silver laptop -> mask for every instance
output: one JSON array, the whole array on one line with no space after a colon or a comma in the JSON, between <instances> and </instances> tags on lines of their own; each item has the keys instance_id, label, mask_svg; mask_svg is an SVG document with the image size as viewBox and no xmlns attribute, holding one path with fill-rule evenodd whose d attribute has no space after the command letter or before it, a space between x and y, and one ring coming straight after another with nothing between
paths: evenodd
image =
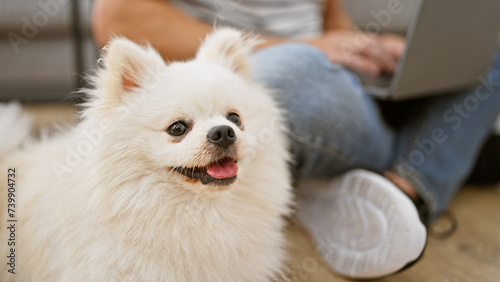
<instances>
[{"instance_id":1,"label":"silver laptop","mask_svg":"<svg viewBox=\"0 0 500 282\"><path fill-rule=\"evenodd\" d=\"M360 78L365 89L368 93L385 99L398 100L450 93L473 88L479 84L491 67L499 45L500 19L500 0L420 0L416 8L406 35L406 49L399 61L395 71L392 75L382 75L376 78L360 74Z\"/></svg>"}]
</instances>

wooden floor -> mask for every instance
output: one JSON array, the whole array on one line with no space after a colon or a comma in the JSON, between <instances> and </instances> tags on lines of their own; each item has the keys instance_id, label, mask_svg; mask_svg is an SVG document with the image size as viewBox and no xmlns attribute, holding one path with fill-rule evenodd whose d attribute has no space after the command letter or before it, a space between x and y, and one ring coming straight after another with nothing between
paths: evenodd
<instances>
[{"instance_id":1,"label":"wooden floor","mask_svg":"<svg viewBox=\"0 0 500 282\"><path fill-rule=\"evenodd\" d=\"M451 236L443 239L436 235L429 236L427 248L421 260L413 267L403 272L377 281L430 281L447 282L476 281L500 281L500 187L466 187L460 192L451 205L450 211L455 216L457 223L457 229ZM287 227L287 234L290 245L289 249L291 256L290 260L291 276L291 281L352 281L338 276L331 272L314 252L314 247L309 237L301 227L292 223ZM43 126L56 122L74 121L75 108L65 105L26 106L27 110L35 116L35 122L37 126ZM447 221L442 221L432 227L437 231L447 229Z\"/></svg>"}]
</instances>

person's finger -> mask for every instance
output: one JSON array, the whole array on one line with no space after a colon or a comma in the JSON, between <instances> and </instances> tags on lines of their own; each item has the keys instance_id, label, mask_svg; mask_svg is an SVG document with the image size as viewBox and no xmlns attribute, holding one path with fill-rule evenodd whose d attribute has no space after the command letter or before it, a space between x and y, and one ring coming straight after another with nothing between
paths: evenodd
<instances>
[{"instance_id":1,"label":"person's finger","mask_svg":"<svg viewBox=\"0 0 500 282\"><path fill-rule=\"evenodd\" d=\"M362 48L361 54L377 64L381 70L387 72L392 73L396 66L397 61L388 49L378 40L375 40L367 44L363 50Z\"/></svg>"},{"instance_id":2,"label":"person's finger","mask_svg":"<svg viewBox=\"0 0 500 282\"><path fill-rule=\"evenodd\" d=\"M353 40L353 46L355 47L356 51L360 53L364 56L368 57L368 59L378 64L379 68L384 71L390 73L394 71L396 65L396 61L389 50L383 45L379 35L372 33L357 33Z\"/></svg>"},{"instance_id":3,"label":"person's finger","mask_svg":"<svg viewBox=\"0 0 500 282\"><path fill-rule=\"evenodd\" d=\"M382 45L378 39L378 36L373 34L361 33L332 32L325 35L322 39L324 44L320 46L328 56L331 62L340 64L352 69L374 76L379 75L381 71L391 72L394 68L395 62L390 54Z\"/></svg>"},{"instance_id":4,"label":"person's finger","mask_svg":"<svg viewBox=\"0 0 500 282\"><path fill-rule=\"evenodd\" d=\"M381 36L381 38L382 44L388 49L396 60L398 60L402 55L405 49L406 42L404 37L399 35L393 34L385 34Z\"/></svg>"},{"instance_id":5,"label":"person's finger","mask_svg":"<svg viewBox=\"0 0 500 282\"><path fill-rule=\"evenodd\" d=\"M347 60L343 61L345 62L339 62L349 68L353 69L360 72L367 74L374 77L378 76L380 74L381 70L378 64L369 58L357 53L352 56Z\"/></svg>"}]
</instances>

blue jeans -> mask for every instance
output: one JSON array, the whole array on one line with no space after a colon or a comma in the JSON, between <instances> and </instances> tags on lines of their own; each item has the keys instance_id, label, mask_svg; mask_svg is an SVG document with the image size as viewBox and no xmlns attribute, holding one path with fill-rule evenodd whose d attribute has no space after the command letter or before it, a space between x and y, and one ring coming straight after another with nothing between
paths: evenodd
<instances>
[{"instance_id":1,"label":"blue jeans","mask_svg":"<svg viewBox=\"0 0 500 282\"><path fill-rule=\"evenodd\" d=\"M415 100L403 104L415 104L410 115L400 127L393 126L386 121L377 101L364 92L355 76L339 65L330 63L324 53L314 47L297 43L288 43L264 49L255 53L251 59L253 78L276 90L278 103L286 109L294 159L293 174L297 180L311 178L330 178L355 168L363 168L379 172L391 171L407 179L417 190L428 212L427 223L432 222L445 212L450 202L469 174L481 147L488 135L500 110L500 55L496 58L493 68L488 76L478 78L482 84L474 90L462 93Z\"/></svg>"}]
</instances>

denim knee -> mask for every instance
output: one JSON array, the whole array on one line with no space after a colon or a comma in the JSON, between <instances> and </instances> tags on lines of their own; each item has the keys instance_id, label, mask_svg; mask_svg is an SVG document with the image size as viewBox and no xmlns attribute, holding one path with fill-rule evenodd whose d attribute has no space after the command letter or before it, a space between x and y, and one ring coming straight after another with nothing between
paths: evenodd
<instances>
[{"instance_id":1,"label":"denim knee","mask_svg":"<svg viewBox=\"0 0 500 282\"><path fill-rule=\"evenodd\" d=\"M257 52L252 57L251 62L253 78L269 87L281 89L288 85L301 81L294 78L311 78L313 74L332 69L341 69L341 66L330 63L325 53L319 49L310 45L301 43L285 43L266 48Z\"/></svg>"},{"instance_id":2,"label":"denim knee","mask_svg":"<svg viewBox=\"0 0 500 282\"><path fill-rule=\"evenodd\" d=\"M334 171L338 172L360 166L377 169L388 166L391 154L392 136L382 120L373 99L365 95L353 75L347 71L340 65L332 64L321 50L305 44L295 43L288 43L270 47L256 53L252 58L252 71L256 80L275 90L278 103L286 110L290 130L290 134L296 155L296 159L303 160L304 166L321 175ZM303 174L310 176L309 170L305 169ZM339 166L338 170L332 167Z\"/></svg>"}]
</instances>

